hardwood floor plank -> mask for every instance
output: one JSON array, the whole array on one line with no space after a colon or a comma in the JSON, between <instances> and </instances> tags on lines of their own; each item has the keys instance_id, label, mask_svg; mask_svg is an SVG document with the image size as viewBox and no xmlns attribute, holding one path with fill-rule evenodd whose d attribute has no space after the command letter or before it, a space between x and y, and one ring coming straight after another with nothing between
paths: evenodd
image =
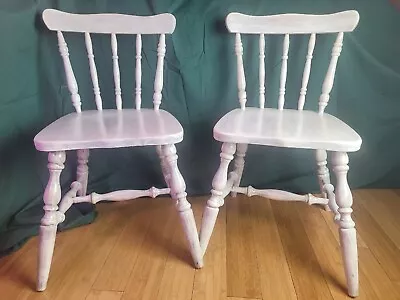
<instances>
[{"instance_id":1,"label":"hardwood floor plank","mask_svg":"<svg viewBox=\"0 0 400 300\"><path fill-rule=\"evenodd\" d=\"M140 252L128 280L123 298L127 300L134 299L139 299L144 300L148 299L153 300L157 298L161 282L165 268L168 255L177 253L171 243L175 227L180 226L178 214L175 209L174 205L172 201L163 205L158 204L152 206L152 214L149 226L144 240L141 246Z\"/></svg>"},{"instance_id":2,"label":"hardwood floor plank","mask_svg":"<svg viewBox=\"0 0 400 300\"><path fill-rule=\"evenodd\" d=\"M369 248L391 280L396 281L400 280L400 251L367 210L361 205L358 203L363 200L357 193L353 205L353 215L358 232L362 235Z\"/></svg>"},{"instance_id":3,"label":"hardwood floor plank","mask_svg":"<svg viewBox=\"0 0 400 300\"><path fill-rule=\"evenodd\" d=\"M311 245L296 209L296 205L300 205L304 203L288 203L276 201L271 201L272 208L281 238L284 250L288 261L296 292L298 299L302 300L315 299L333 299L323 275L321 268Z\"/></svg>"},{"instance_id":4,"label":"hardwood floor plank","mask_svg":"<svg viewBox=\"0 0 400 300\"><path fill-rule=\"evenodd\" d=\"M396 246L396 247L400 249L400 220L399 216L400 206L400 196L393 191L389 190L365 190L358 193L359 199L358 204L362 205L370 214L392 241ZM382 201L383 198L386 201Z\"/></svg>"},{"instance_id":5,"label":"hardwood floor plank","mask_svg":"<svg viewBox=\"0 0 400 300\"><path fill-rule=\"evenodd\" d=\"M187 300L192 298L194 279L196 270L193 264L192 258L190 254L185 236L177 213L176 214L175 223L173 236L170 242L171 243L171 247L174 251L169 252L162 278L159 284L160 285L157 300ZM200 209L202 208L200 201L196 201L194 205L191 205L195 215L196 224L200 224L201 213Z\"/></svg>"},{"instance_id":6,"label":"hardwood floor plank","mask_svg":"<svg viewBox=\"0 0 400 300\"><path fill-rule=\"evenodd\" d=\"M220 210L212 236L204 258L204 266L202 269L195 272L195 278L194 282L192 300L197 300L226 299L227 295L227 279L226 242L226 204ZM203 211L205 201L201 208ZM201 222L197 222L199 228Z\"/></svg>"},{"instance_id":7,"label":"hardwood floor plank","mask_svg":"<svg viewBox=\"0 0 400 300\"><path fill-rule=\"evenodd\" d=\"M114 291L105 291L91 290L87 297L86 296L86 300L118 300L122 299L123 293L124 292Z\"/></svg>"},{"instance_id":8,"label":"hardwood floor plank","mask_svg":"<svg viewBox=\"0 0 400 300\"><path fill-rule=\"evenodd\" d=\"M251 197L248 204L251 208L251 216L253 223L252 231L254 235L254 239L256 243L256 248L257 258L262 294L262 299L297 299L296 293L286 257L284 252L282 243L272 210L270 200L260 197Z\"/></svg>"},{"instance_id":9,"label":"hardwood floor plank","mask_svg":"<svg viewBox=\"0 0 400 300\"><path fill-rule=\"evenodd\" d=\"M344 266L342 260L340 245L336 240L322 214L326 212L315 206L300 205L295 205L299 214L308 237L313 248L332 296L335 300L342 299L348 299L347 292L346 281L344 271ZM369 282L365 280L364 268L359 268L360 286L360 296L356 299L379 299L373 289L370 288ZM368 251L370 251L367 248L359 248ZM363 263L360 258L359 264Z\"/></svg>"},{"instance_id":10,"label":"hardwood floor plank","mask_svg":"<svg viewBox=\"0 0 400 300\"><path fill-rule=\"evenodd\" d=\"M229 297L262 298L260 279L257 263L256 243L252 231L252 220L251 211L249 203L250 198L239 195L235 198L228 196L225 201L227 208L227 271L227 293Z\"/></svg>"},{"instance_id":11,"label":"hardwood floor plank","mask_svg":"<svg viewBox=\"0 0 400 300\"><path fill-rule=\"evenodd\" d=\"M96 280L92 288L96 290L120 291L124 290L141 249L141 246L145 237L147 230L152 218L152 210L148 209L154 205L159 205L161 201L169 201L166 199L158 200L148 199L144 199L147 201L141 201L137 203L137 209L129 216L129 220L127 225L117 240L114 247L109 255Z\"/></svg>"}]
</instances>

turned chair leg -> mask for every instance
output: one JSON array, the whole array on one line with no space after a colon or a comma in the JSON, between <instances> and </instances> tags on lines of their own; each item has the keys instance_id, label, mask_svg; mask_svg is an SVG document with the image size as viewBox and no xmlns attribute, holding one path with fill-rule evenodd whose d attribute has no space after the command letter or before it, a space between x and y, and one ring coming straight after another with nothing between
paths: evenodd
<instances>
[{"instance_id":1,"label":"turned chair leg","mask_svg":"<svg viewBox=\"0 0 400 300\"><path fill-rule=\"evenodd\" d=\"M77 181L81 184L81 188L78 192L78 196L85 196L87 192L88 176L89 168L88 170L89 149L80 149L78 150L77 151L78 162L77 171Z\"/></svg>"},{"instance_id":2,"label":"turned chair leg","mask_svg":"<svg viewBox=\"0 0 400 300\"><path fill-rule=\"evenodd\" d=\"M358 296L359 291L358 270L358 262L357 245L355 224L351 217L353 198L347 180L347 174L349 169L348 164L348 157L347 153L341 152L334 152L332 158L333 170L337 178L336 195L336 202L338 206L338 211L340 215L339 228L340 240L347 284L349 296L354 297Z\"/></svg>"},{"instance_id":3,"label":"turned chair leg","mask_svg":"<svg viewBox=\"0 0 400 300\"><path fill-rule=\"evenodd\" d=\"M230 143L223 143L220 156L221 160L220 165L213 179L212 185L211 196L207 202L207 204L203 213L201 229L200 234L200 243L203 256L206 250L214 228L219 210L219 207L224 204L224 197L223 192L227 184L228 177L228 168L230 163L233 159L236 149L236 144Z\"/></svg>"},{"instance_id":4,"label":"turned chair leg","mask_svg":"<svg viewBox=\"0 0 400 300\"><path fill-rule=\"evenodd\" d=\"M162 147L159 145L156 146L157 153L159 157L161 165L161 167L162 171L165 182L169 188L169 180L170 176L168 172L168 167L165 160L165 155L163 154Z\"/></svg>"},{"instance_id":5,"label":"turned chair leg","mask_svg":"<svg viewBox=\"0 0 400 300\"><path fill-rule=\"evenodd\" d=\"M44 209L45 213L41 221L39 241L38 269L37 286L37 291L44 291L47 285L56 237L57 225L64 220L64 215L58 211L58 204L61 198L60 174L63 169L66 156L64 151L52 152L48 154L48 167L50 175L49 180L44 193Z\"/></svg>"},{"instance_id":6,"label":"turned chair leg","mask_svg":"<svg viewBox=\"0 0 400 300\"><path fill-rule=\"evenodd\" d=\"M164 156L166 170L169 175L169 186L171 190L170 194L173 199L176 200L176 207L179 213L181 221L189 246L192 257L196 268L200 268L203 267L203 262L201 249L200 247L198 233L193 212L191 208L191 204L187 201L187 195L185 191L186 187L185 182L178 168L177 161L178 157L176 153L175 145L162 145L162 152Z\"/></svg>"},{"instance_id":7,"label":"turned chair leg","mask_svg":"<svg viewBox=\"0 0 400 300\"><path fill-rule=\"evenodd\" d=\"M238 176L233 186L237 188L240 184L244 168L245 162L245 156L247 151L248 145L249 144L237 144L237 147L234 162L234 171L237 175ZM232 197L236 197L238 193L234 192L230 192Z\"/></svg>"},{"instance_id":8,"label":"turned chair leg","mask_svg":"<svg viewBox=\"0 0 400 300\"><path fill-rule=\"evenodd\" d=\"M325 183L326 184L330 184L330 175L329 170L327 166L327 152L328 151L319 149L320 150L316 150L316 154L317 170L318 180L322 197L327 198L327 194L324 188ZM329 206L330 205L325 205L325 210L329 211L331 210Z\"/></svg>"}]
</instances>

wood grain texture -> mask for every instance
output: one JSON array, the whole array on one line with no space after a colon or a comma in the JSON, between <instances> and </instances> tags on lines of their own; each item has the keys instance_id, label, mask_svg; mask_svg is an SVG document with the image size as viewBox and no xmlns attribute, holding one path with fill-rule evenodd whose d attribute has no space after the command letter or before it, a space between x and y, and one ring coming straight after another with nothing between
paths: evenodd
<instances>
[{"instance_id":1,"label":"wood grain texture","mask_svg":"<svg viewBox=\"0 0 400 300\"><path fill-rule=\"evenodd\" d=\"M227 281L228 279L227 290L228 296L236 296L248 298L262 298L260 278L257 264L256 243L252 230L252 224L253 218L251 214L248 198L241 195L235 198L230 198L225 201L230 204L227 207L227 261L236 262L227 264Z\"/></svg>"},{"instance_id":2,"label":"wood grain texture","mask_svg":"<svg viewBox=\"0 0 400 300\"><path fill-rule=\"evenodd\" d=\"M118 300L122 299L123 292L111 291L101 291L91 290L85 300Z\"/></svg>"},{"instance_id":3,"label":"wood grain texture","mask_svg":"<svg viewBox=\"0 0 400 300\"><path fill-rule=\"evenodd\" d=\"M34 291L37 249L37 238L33 238L19 251L0 259L0 281L1 299L36 300L72 299L183 299L206 300L305 299L347 299L343 266L337 234L338 229L332 220L332 214L317 207L310 207L302 203L278 203L259 197L239 197L235 198L227 197L225 205L221 208L205 259L205 267L201 270L196 270L190 266L190 258L177 213L170 199L140 199L133 202L112 204L102 203L98 205L99 217L93 224L59 233L56 243L50 279L46 291L41 293ZM394 280L400 259L396 245L392 222L397 223L396 210L400 204L400 193L392 190L354 190L355 209L354 216L359 239L360 299L400 300L400 281ZM198 225L207 197L190 198ZM240 288L232 288L237 283ZM240 276L234 272L243 272Z\"/></svg>"}]
</instances>

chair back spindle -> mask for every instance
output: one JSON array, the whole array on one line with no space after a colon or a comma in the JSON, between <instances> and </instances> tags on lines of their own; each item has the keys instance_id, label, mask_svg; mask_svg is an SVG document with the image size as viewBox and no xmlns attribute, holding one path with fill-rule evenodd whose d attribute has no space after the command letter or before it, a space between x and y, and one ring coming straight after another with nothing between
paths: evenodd
<instances>
[{"instance_id":1,"label":"chair back spindle","mask_svg":"<svg viewBox=\"0 0 400 300\"><path fill-rule=\"evenodd\" d=\"M161 34L160 36L158 45L157 50L157 58L158 56L154 85L154 93L153 98L154 110L158 110L160 106L162 98L163 78L164 59L166 51L165 36L165 34Z\"/></svg>"},{"instance_id":2,"label":"chair back spindle","mask_svg":"<svg viewBox=\"0 0 400 300\"><path fill-rule=\"evenodd\" d=\"M241 109L245 109L246 101L247 103L246 88L246 84L244 68L243 63L243 47L240 33L236 33L235 49L237 60L237 73L238 91L238 95L241 108Z\"/></svg>"},{"instance_id":3,"label":"chair back spindle","mask_svg":"<svg viewBox=\"0 0 400 300\"><path fill-rule=\"evenodd\" d=\"M78 92L78 87L77 83L71 64L69 57L69 53L67 44L61 31L57 31L57 35L59 47L59 51L63 61L66 77L67 84L69 91L71 95L71 100L74 107L77 113L81 113L81 100L80 96Z\"/></svg>"},{"instance_id":4,"label":"chair back spindle","mask_svg":"<svg viewBox=\"0 0 400 300\"><path fill-rule=\"evenodd\" d=\"M299 110L303 110L305 102L306 95L309 79L311 67L312 57L313 59L313 53L315 46L316 38L316 34L312 33L310 36L309 40L307 53L305 66L304 68L302 80L302 85L300 90L300 94L298 102L298 108Z\"/></svg>"},{"instance_id":5,"label":"chair back spindle","mask_svg":"<svg viewBox=\"0 0 400 300\"><path fill-rule=\"evenodd\" d=\"M115 100L117 109L120 110L122 109L122 99L121 95L120 78L120 74L118 58L118 48L116 34L112 32L111 37L112 58L113 64L113 70L115 89Z\"/></svg>"},{"instance_id":6,"label":"chair back spindle","mask_svg":"<svg viewBox=\"0 0 400 300\"><path fill-rule=\"evenodd\" d=\"M327 72L323 83L321 95L319 99L319 107L318 111L322 114L328 103L331 90L333 86L337 62L341 52L343 41L343 33L353 31L357 26L359 19L359 15L357 11L351 10L331 14L319 15L295 14L285 14L265 16L254 16L237 13L231 13L227 16L226 21L227 28L231 33L235 33L235 50L237 61L238 95L241 109L245 109L246 97L246 87L243 62L243 46L241 40L241 34L258 34L260 38L259 41L259 105L261 109L265 107L265 76L265 34L284 35L282 51L282 62L280 76L278 103L278 110L284 109L287 76L290 35L295 34L310 34L307 51L306 59L302 77L300 93L297 106L298 110L303 110L305 104L307 89L311 71L311 67L317 34L337 33L337 37L333 46L331 58Z\"/></svg>"},{"instance_id":7,"label":"chair back spindle","mask_svg":"<svg viewBox=\"0 0 400 300\"><path fill-rule=\"evenodd\" d=\"M281 110L284 108L285 98L286 83L287 75L287 64L289 48L289 34L285 34L283 43L282 58L282 62L280 78L279 98L278 99L278 109Z\"/></svg>"},{"instance_id":8,"label":"chair back spindle","mask_svg":"<svg viewBox=\"0 0 400 300\"><path fill-rule=\"evenodd\" d=\"M136 109L139 110L141 109L141 78L142 74L141 65L141 58L142 58L141 54L142 48L142 43L141 34L137 34L136 37L136 62L135 79L136 83L135 94L135 101Z\"/></svg>"},{"instance_id":9,"label":"chair back spindle","mask_svg":"<svg viewBox=\"0 0 400 300\"><path fill-rule=\"evenodd\" d=\"M93 49L90 33L86 32L85 33L85 42L88 56L90 72L93 86L93 88L95 99L96 106L98 110L102 110L102 101L101 97L99 84L98 80L97 69L95 63Z\"/></svg>"},{"instance_id":10,"label":"chair back spindle","mask_svg":"<svg viewBox=\"0 0 400 300\"><path fill-rule=\"evenodd\" d=\"M265 38L264 34L260 34L259 41L259 58L260 60L259 65L260 63L259 70L259 102L260 108L264 109L265 103Z\"/></svg>"},{"instance_id":11,"label":"chair back spindle","mask_svg":"<svg viewBox=\"0 0 400 300\"><path fill-rule=\"evenodd\" d=\"M340 55L342 49L343 41L343 32L339 32L335 41L334 45L332 49L331 60L323 83L321 95L319 99L319 112L321 115L324 111L328 103L331 91L333 86L336 69L338 59Z\"/></svg>"}]
</instances>

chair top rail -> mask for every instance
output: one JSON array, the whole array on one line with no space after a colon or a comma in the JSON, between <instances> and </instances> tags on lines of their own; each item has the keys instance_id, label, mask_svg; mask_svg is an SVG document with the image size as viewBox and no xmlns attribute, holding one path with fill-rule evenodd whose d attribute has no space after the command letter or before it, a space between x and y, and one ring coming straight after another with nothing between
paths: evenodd
<instances>
[{"instance_id":1,"label":"chair top rail","mask_svg":"<svg viewBox=\"0 0 400 300\"><path fill-rule=\"evenodd\" d=\"M283 14L264 16L257 16L247 15L235 12L229 14L226 19L226 23L228 30L232 33L257 34L299 34L322 33L349 32L353 31L359 22L359 15L357 11L353 10L349 10L336 13L319 15L305 14Z\"/></svg>"},{"instance_id":2,"label":"chair top rail","mask_svg":"<svg viewBox=\"0 0 400 300\"><path fill-rule=\"evenodd\" d=\"M108 34L114 33L117 34L170 34L175 30L176 20L172 14L166 13L150 16L140 16L117 14L76 14L68 13L52 9L46 9L43 13L43 18L44 22L49 29L54 31L75 32L84 32Z\"/></svg>"}]
</instances>

